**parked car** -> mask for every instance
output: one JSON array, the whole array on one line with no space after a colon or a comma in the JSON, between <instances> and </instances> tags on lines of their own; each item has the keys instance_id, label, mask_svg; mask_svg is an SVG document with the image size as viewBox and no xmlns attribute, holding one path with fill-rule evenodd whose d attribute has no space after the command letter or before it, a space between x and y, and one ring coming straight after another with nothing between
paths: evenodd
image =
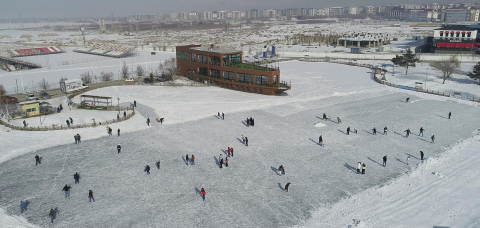
<instances>
[{"instance_id":1,"label":"parked car","mask_svg":"<svg viewBox=\"0 0 480 228\"><path fill-rule=\"evenodd\" d=\"M38 100L38 98L32 93L26 95L28 101L29 100Z\"/></svg>"},{"instance_id":2,"label":"parked car","mask_svg":"<svg viewBox=\"0 0 480 228\"><path fill-rule=\"evenodd\" d=\"M85 88L89 88L90 87L85 84L83 84L81 85Z\"/></svg>"},{"instance_id":3,"label":"parked car","mask_svg":"<svg viewBox=\"0 0 480 228\"><path fill-rule=\"evenodd\" d=\"M163 77L161 76L157 76L157 81L162 82L164 82L165 81Z\"/></svg>"},{"instance_id":4,"label":"parked car","mask_svg":"<svg viewBox=\"0 0 480 228\"><path fill-rule=\"evenodd\" d=\"M43 99L50 99L51 97L48 93L44 92L42 92L41 94L40 92L40 97Z\"/></svg>"},{"instance_id":5,"label":"parked car","mask_svg":"<svg viewBox=\"0 0 480 228\"><path fill-rule=\"evenodd\" d=\"M14 97L6 95L7 96L4 96L0 99L4 100L5 98L6 102L7 103L17 103L18 101L18 99Z\"/></svg>"},{"instance_id":6,"label":"parked car","mask_svg":"<svg viewBox=\"0 0 480 228\"><path fill-rule=\"evenodd\" d=\"M150 83L150 79L148 78L144 78L143 81L145 83Z\"/></svg>"}]
</instances>

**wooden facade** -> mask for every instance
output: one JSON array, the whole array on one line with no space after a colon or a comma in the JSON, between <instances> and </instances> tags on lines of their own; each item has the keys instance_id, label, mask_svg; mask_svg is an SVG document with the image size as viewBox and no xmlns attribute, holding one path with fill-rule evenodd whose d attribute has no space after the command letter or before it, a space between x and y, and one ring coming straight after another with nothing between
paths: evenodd
<instances>
[{"instance_id":1,"label":"wooden facade","mask_svg":"<svg viewBox=\"0 0 480 228\"><path fill-rule=\"evenodd\" d=\"M272 68L243 63L243 58L242 51L220 49L211 47L202 47L199 45L190 45L186 46L176 46L177 56L177 68L180 76L187 76L187 74L193 74L200 81L205 81L216 84L221 87L241 91L269 95L274 95L292 88L284 82L282 83L280 79L280 70L277 68Z\"/></svg>"}]
</instances>

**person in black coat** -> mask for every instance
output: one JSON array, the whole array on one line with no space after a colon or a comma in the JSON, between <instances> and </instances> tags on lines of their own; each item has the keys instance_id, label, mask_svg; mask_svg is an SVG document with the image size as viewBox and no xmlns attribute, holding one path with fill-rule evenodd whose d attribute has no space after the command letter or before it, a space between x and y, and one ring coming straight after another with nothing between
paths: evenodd
<instances>
[{"instance_id":1,"label":"person in black coat","mask_svg":"<svg viewBox=\"0 0 480 228\"><path fill-rule=\"evenodd\" d=\"M386 167L387 157L387 156L386 154L383 158L383 163L384 167Z\"/></svg>"},{"instance_id":2,"label":"person in black coat","mask_svg":"<svg viewBox=\"0 0 480 228\"><path fill-rule=\"evenodd\" d=\"M71 188L73 187L69 186L66 184L62 190L63 191L65 191L65 196L66 198L70 196L70 188Z\"/></svg>"},{"instance_id":3,"label":"person in black coat","mask_svg":"<svg viewBox=\"0 0 480 228\"><path fill-rule=\"evenodd\" d=\"M248 138L246 136L245 139L246 146L248 146Z\"/></svg>"},{"instance_id":4,"label":"person in black coat","mask_svg":"<svg viewBox=\"0 0 480 228\"><path fill-rule=\"evenodd\" d=\"M347 135L349 135L350 131L350 127L347 127Z\"/></svg>"},{"instance_id":5,"label":"person in black coat","mask_svg":"<svg viewBox=\"0 0 480 228\"><path fill-rule=\"evenodd\" d=\"M386 126L384 128L384 135L387 135L388 130Z\"/></svg>"},{"instance_id":6,"label":"person in black coat","mask_svg":"<svg viewBox=\"0 0 480 228\"><path fill-rule=\"evenodd\" d=\"M36 166L39 164L41 164L40 157L39 158L38 153L35 157L36 161Z\"/></svg>"},{"instance_id":7,"label":"person in black coat","mask_svg":"<svg viewBox=\"0 0 480 228\"><path fill-rule=\"evenodd\" d=\"M121 147L118 143L117 148L118 153L122 152L121 151Z\"/></svg>"},{"instance_id":8,"label":"person in black coat","mask_svg":"<svg viewBox=\"0 0 480 228\"><path fill-rule=\"evenodd\" d=\"M288 192L289 187L291 183L290 182L286 184L285 187L286 192Z\"/></svg>"},{"instance_id":9,"label":"person in black coat","mask_svg":"<svg viewBox=\"0 0 480 228\"><path fill-rule=\"evenodd\" d=\"M420 155L422 162L424 159L424 152L422 151L420 151Z\"/></svg>"},{"instance_id":10,"label":"person in black coat","mask_svg":"<svg viewBox=\"0 0 480 228\"><path fill-rule=\"evenodd\" d=\"M89 193L88 198L90 199L89 203L90 202L93 200L94 203L95 201L93 195L93 191L91 190L89 190Z\"/></svg>"},{"instance_id":11,"label":"person in black coat","mask_svg":"<svg viewBox=\"0 0 480 228\"><path fill-rule=\"evenodd\" d=\"M323 138L321 134L319 137L319 144L322 145L323 145Z\"/></svg>"},{"instance_id":12,"label":"person in black coat","mask_svg":"<svg viewBox=\"0 0 480 228\"><path fill-rule=\"evenodd\" d=\"M408 138L408 137L411 131L408 129L403 132L406 132L406 136L404 136Z\"/></svg>"},{"instance_id":13,"label":"person in black coat","mask_svg":"<svg viewBox=\"0 0 480 228\"><path fill-rule=\"evenodd\" d=\"M78 142L77 135L74 135L75 143L76 145Z\"/></svg>"},{"instance_id":14,"label":"person in black coat","mask_svg":"<svg viewBox=\"0 0 480 228\"><path fill-rule=\"evenodd\" d=\"M75 184L76 184L78 183L79 185L79 181L80 177L77 171L74 175Z\"/></svg>"},{"instance_id":15,"label":"person in black coat","mask_svg":"<svg viewBox=\"0 0 480 228\"><path fill-rule=\"evenodd\" d=\"M376 128L375 127L371 130L373 131L373 135L376 135Z\"/></svg>"},{"instance_id":16,"label":"person in black coat","mask_svg":"<svg viewBox=\"0 0 480 228\"><path fill-rule=\"evenodd\" d=\"M150 169L149 165L146 165L145 170L147 173L147 175L150 174Z\"/></svg>"},{"instance_id":17,"label":"person in black coat","mask_svg":"<svg viewBox=\"0 0 480 228\"><path fill-rule=\"evenodd\" d=\"M451 112L449 112L448 117L449 120L451 117Z\"/></svg>"},{"instance_id":18,"label":"person in black coat","mask_svg":"<svg viewBox=\"0 0 480 228\"><path fill-rule=\"evenodd\" d=\"M67 126L70 127L70 123L68 119L66 121Z\"/></svg>"},{"instance_id":19,"label":"person in black coat","mask_svg":"<svg viewBox=\"0 0 480 228\"><path fill-rule=\"evenodd\" d=\"M278 169L278 171L280 171L282 175L285 175L285 171L283 165L281 165Z\"/></svg>"}]
</instances>

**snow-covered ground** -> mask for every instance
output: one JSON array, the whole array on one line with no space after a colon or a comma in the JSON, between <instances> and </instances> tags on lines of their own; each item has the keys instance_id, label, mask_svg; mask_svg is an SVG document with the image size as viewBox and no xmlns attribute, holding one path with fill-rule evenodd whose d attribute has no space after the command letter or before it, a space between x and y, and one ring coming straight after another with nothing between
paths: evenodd
<instances>
[{"instance_id":1,"label":"snow-covered ground","mask_svg":"<svg viewBox=\"0 0 480 228\"><path fill-rule=\"evenodd\" d=\"M333 206L322 208L313 214L311 219L305 223L303 227L428 227L480 227L480 219L477 213L480 208L480 203L476 199L480 198L478 177L480 173L480 169L476 168L480 160L478 149L480 145L480 137L476 136L465 140L454 145L436 158L430 158L423 163L415 164L414 172L408 172L396 180L364 191L341 201ZM410 160L418 160L413 156Z\"/></svg>"},{"instance_id":2,"label":"snow-covered ground","mask_svg":"<svg viewBox=\"0 0 480 228\"><path fill-rule=\"evenodd\" d=\"M387 65L387 72L386 77L387 81L392 83L406 86L415 87L417 81L423 84L420 85L425 89L451 93L458 92L465 97L473 97L480 98L480 85L478 84L478 80L474 80L466 75L465 74L472 70L472 69L475 64L471 63L462 63L459 69L459 73L453 73L443 84L443 77L442 72L433 67L428 63L417 63L415 67L410 67L408 70L408 74L405 74L406 70L405 68L396 66L393 72L393 64L389 61L374 61L362 60L356 62L380 65L384 64Z\"/></svg>"},{"instance_id":3,"label":"snow-covered ground","mask_svg":"<svg viewBox=\"0 0 480 228\"><path fill-rule=\"evenodd\" d=\"M48 132L28 132L10 131L0 126L2 144L0 174L0 205L6 212L0 214L0 220L6 216L23 216L31 223L44 227L49 226L48 211L58 205L60 212L54 226L67 227L101 226L106 227L284 227L304 224L310 218L312 227L323 227L322 215L314 212L342 204L350 197L392 182L414 168L433 163L438 155L447 154L444 149L478 133L478 121L472 117L480 114L477 103L395 89L376 83L369 69L335 64L291 61L279 63L283 80L292 81L292 89L278 96L257 95L214 87L123 86L102 88L88 93L118 97L123 101L137 100L137 114L130 120L112 125L113 129L122 128L122 137L107 137L104 127ZM228 146L236 149L228 168L218 169L218 157ZM457 210L455 217L464 217L468 221L476 221L472 210ZM432 220L424 221L419 216L410 223L421 227L439 225ZM357 162L366 163L366 175L356 175L353 169ZM20 215L19 202L27 198L31 203L27 212ZM74 186L69 200L62 195L61 188L66 184ZM320 119L322 113L343 119L341 124ZM475 197L466 202L465 198L460 198L458 207L479 204ZM182 156L195 154L196 165L185 165ZM376 127L380 132L386 125L389 135L371 135L371 128ZM340 227L352 224L345 215L332 227ZM95 192L96 203L88 203L87 195L89 188ZM247 127L242 123L248 116L255 119L255 127ZM474 162L457 162L459 166L465 163L464 172L476 167ZM82 144L74 144L72 136L78 131L82 136ZM283 163L287 175L279 176L274 169ZM82 177L79 185L73 185L72 176L77 171ZM207 199L203 202L197 192L203 186L207 192ZM33 166L35 153L43 157L43 164ZM405 210L431 210L421 203ZM417 159L419 150L424 151L427 159L423 164ZM358 129L358 134L345 135L347 126ZM379 223L394 227L403 225L378 219ZM387 167L380 166L381 159L386 154L389 158ZM318 135L324 136L325 148L317 145ZM241 142L241 135L249 137L249 146L245 147ZM436 188L426 186L429 193L445 194ZM424 137L416 135L421 125L427 130ZM147 163L152 169L148 177L142 170ZM155 122L155 116L166 117L163 125ZM403 136L408 127L414 132L408 139ZM217 112L225 112L225 121L216 117ZM283 186L291 181L290 192L283 191ZM475 223L456 223L453 219L448 221L452 226ZM115 148L117 144L122 144L122 152L118 155ZM157 160L161 160L161 167L158 171L154 165ZM433 134L437 137L435 143L430 143L429 137ZM147 127L145 121L148 116L152 121L151 127ZM450 110L453 114L451 121L445 117ZM411 156L409 167L404 162L407 156ZM479 146L465 142L464 148ZM371 207L388 207L382 202ZM402 102L406 97L410 97L411 103ZM477 182L473 174L468 181ZM385 214L378 208L378 217ZM437 171L441 175L446 176L447 172ZM406 204L397 203L399 208ZM393 194L394 186L388 193Z\"/></svg>"}]
</instances>

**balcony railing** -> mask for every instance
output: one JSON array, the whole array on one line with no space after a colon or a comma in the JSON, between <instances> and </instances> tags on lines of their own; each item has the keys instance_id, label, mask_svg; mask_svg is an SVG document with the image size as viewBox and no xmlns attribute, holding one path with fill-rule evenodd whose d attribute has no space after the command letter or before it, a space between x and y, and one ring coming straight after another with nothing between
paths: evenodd
<instances>
[{"instance_id":1,"label":"balcony railing","mask_svg":"<svg viewBox=\"0 0 480 228\"><path fill-rule=\"evenodd\" d=\"M240 63L236 64L226 65L226 67L230 67L234 68L236 66L237 69L244 69L251 70L253 68L254 70L261 71L276 71L274 70L276 69L267 67L254 65L245 63Z\"/></svg>"}]
</instances>

